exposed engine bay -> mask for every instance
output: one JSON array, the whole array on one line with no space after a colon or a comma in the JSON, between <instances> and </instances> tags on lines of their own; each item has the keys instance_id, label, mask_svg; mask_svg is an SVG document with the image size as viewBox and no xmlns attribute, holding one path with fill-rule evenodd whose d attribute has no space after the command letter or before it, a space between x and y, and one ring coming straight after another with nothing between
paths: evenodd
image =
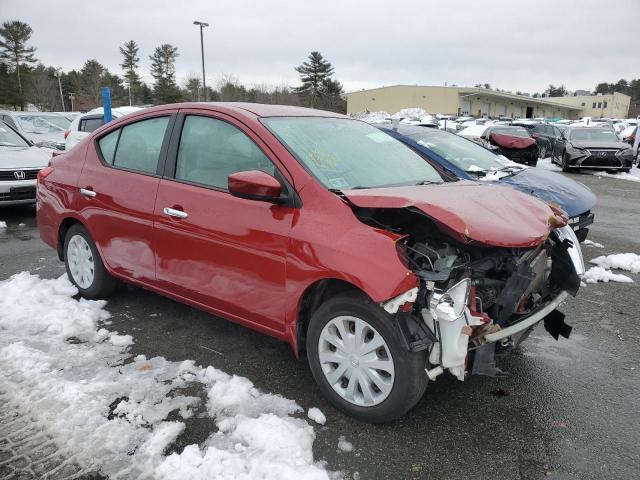
<instances>
[{"instance_id":1,"label":"exposed engine bay","mask_svg":"<svg viewBox=\"0 0 640 480\"><path fill-rule=\"evenodd\" d=\"M564 315L555 308L569 294L575 296L580 285L580 276L584 271L579 244L570 227L557 228L543 242L532 248L509 248L489 246L472 240L464 244L443 232L428 216L416 209L386 209L354 208L355 213L364 223L403 235L397 243L398 254L403 262L419 279L419 287L385 303L383 307L390 313L395 314L407 348L414 351L429 349L429 364L426 372L432 380L446 369L462 381L468 369L474 373L492 375L496 373L494 354L497 342L504 348L514 347L524 340L539 321L544 321L546 330L557 339L561 335L568 338L572 328L564 322Z\"/></svg>"}]
</instances>

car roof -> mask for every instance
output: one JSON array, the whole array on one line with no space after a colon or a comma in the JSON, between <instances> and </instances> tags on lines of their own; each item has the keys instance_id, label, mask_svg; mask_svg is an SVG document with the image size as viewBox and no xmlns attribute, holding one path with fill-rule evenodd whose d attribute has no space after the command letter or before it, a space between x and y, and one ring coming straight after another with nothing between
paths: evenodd
<instances>
[{"instance_id":1,"label":"car roof","mask_svg":"<svg viewBox=\"0 0 640 480\"><path fill-rule=\"evenodd\" d=\"M249 113L259 117L320 117L351 118L338 113L296 106L263 104L240 102L186 102L182 103L160 105L138 111L137 113L159 110L165 110L169 108L176 109L190 109L234 111L238 113Z\"/></svg>"}]
</instances>

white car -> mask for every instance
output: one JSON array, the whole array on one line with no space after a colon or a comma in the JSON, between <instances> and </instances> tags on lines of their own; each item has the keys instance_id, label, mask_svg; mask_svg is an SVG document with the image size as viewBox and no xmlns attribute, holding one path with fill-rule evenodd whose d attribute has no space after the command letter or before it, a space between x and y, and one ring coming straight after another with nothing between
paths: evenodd
<instances>
[{"instance_id":1,"label":"white car","mask_svg":"<svg viewBox=\"0 0 640 480\"><path fill-rule=\"evenodd\" d=\"M66 150L69 150L79 143L83 139L98 128L104 125L103 108L101 107L92 110L82 115L77 117L73 120L68 128L64 133L65 144ZM137 107L120 107L112 109L112 115L114 119L119 118L127 114L135 112L142 108Z\"/></svg>"},{"instance_id":2,"label":"white car","mask_svg":"<svg viewBox=\"0 0 640 480\"><path fill-rule=\"evenodd\" d=\"M0 111L0 119L24 137L28 139L37 146L54 150L64 150L65 146L64 137L64 132L69 126L71 122L63 116L52 112L3 111Z\"/></svg>"},{"instance_id":3,"label":"white car","mask_svg":"<svg viewBox=\"0 0 640 480\"><path fill-rule=\"evenodd\" d=\"M0 120L0 206L35 203L36 193L36 180L38 172L47 165L51 157L46 151L35 146L5 123Z\"/></svg>"}]
</instances>

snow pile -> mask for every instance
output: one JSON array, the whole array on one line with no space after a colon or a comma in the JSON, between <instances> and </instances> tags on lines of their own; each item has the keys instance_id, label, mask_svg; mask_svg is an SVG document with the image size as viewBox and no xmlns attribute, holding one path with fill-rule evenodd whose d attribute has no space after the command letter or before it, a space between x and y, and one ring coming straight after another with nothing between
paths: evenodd
<instances>
[{"instance_id":1,"label":"snow pile","mask_svg":"<svg viewBox=\"0 0 640 480\"><path fill-rule=\"evenodd\" d=\"M339 439L338 444L338 448L343 451L348 452L352 452L354 447L353 446L344 436L340 436Z\"/></svg>"},{"instance_id":2,"label":"snow pile","mask_svg":"<svg viewBox=\"0 0 640 480\"><path fill-rule=\"evenodd\" d=\"M632 253L623 253L619 254L615 254L604 256L600 256L591 260L589 262L604 268L624 270L634 273L640 273L640 255Z\"/></svg>"},{"instance_id":3,"label":"snow pile","mask_svg":"<svg viewBox=\"0 0 640 480\"><path fill-rule=\"evenodd\" d=\"M580 243L583 245L589 247L600 248L604 248L604 245L587 239Z\"/></svg>"},{"instance_id":4,"label":"snow pile","mask_svg":"<svg viewBox=\"0 0 640 480\"><path fill-rule=\"evenodd\" d=\"M635 171L634 174L630 173L623 172L613 173L609 173L605 171L597 171L592 174L600 177L606 177L635 182L640 182L640 175L637 175Z\"/></svg>"},{"instance_id":5,"label":"snow pile","mask_svg":"<svg viewBox=\"0 0 640 480\"><path fill-rule=\"evenodd\" d=\"M541 159L543 158L538 159L538 161L536 165L536 167L541 168L547 170L560 172L563 170L559 166L551 162L551 157L548 157L548 158Z\"/></svg>"},{"instance_id":6,"label":"snow pile","mask_svg":"<svg viewBox=\"0 0 640 480\"><path fill-rule=\"evenodd\" d=\"M77 290L65 277L47 281L23 271L0 284L0 386L36 423L54 437L63 455L70 457L87 473L97 471L111 478L203 479L207 478L328 479L327 471L313 461L314 430L306 421L289 416L302 410L296 403L277 395L262 393L246 378L231 376L212 367L202 368L192 361L172 362L160 357L148 359L143 355L133 357L125 352L134 339L107 330L109 314L104 309L105 301L74 300ZM165 451L185 429L184 420L205 408L215 420L219 430L211 435L203 447L191 445L165 458ZM185 388L200 395L195 397L182 393ZM203 406L200 396L209 399ZM176 420L168 422L169 413Z\"/></svg>"},{"instance_id":7,"label":"snow pile","mask_svg":"<svg viewBox=\"0 0 640 480\"><path fill-rule=\"evenodd\" d=\"M320 409L313 407L309 409L308 414L308 418L321 425L325 425L326 421L326 417L325 416Z\"/></svg>"},{"instance_id":8,"label":"snow pile","mask_svg":"<svg viewBox=\"0 0 640 480\"><path fill-rule=\"evenodd\" d=\"M359 112L353 115L354 118L364 121L368 123L377 124L386 123L390 123L391 119L391 115L384 111L379 111L375 112Z\"/></svg>"},{"instance_id":9,"label":"snow pile","mask_svg":"<svg viewBox=\"0 0 640 480\"><path fill-rule=\"evenodd\" d=\"M601 282L607 283L610 281L624 283L633 283L633 280L629 277L625 275L620 274L616 274L610 271L599 266L595 266L597 267L592 267L583 274L583 279L587 284Z\"/></svg>"},{"instance_id":10,"label":"snow pile","mask_svg":"<svg viewBox=\"0 0 640 480\"><path fill-rule=\"evenodd\" d=\"M0 230L6 229L7 227L7 226L6 222L2 221L0 221Z\"/></svg>"}]
</instances>

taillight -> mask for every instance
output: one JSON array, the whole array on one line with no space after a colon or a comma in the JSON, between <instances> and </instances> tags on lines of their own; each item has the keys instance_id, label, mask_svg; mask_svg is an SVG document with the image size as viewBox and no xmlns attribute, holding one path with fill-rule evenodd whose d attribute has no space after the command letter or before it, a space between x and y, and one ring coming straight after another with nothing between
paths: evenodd
<instances>
[{"instance_id":1,"label":"taillight","mask_svg":"<svg viewBox=\"0 0 640 480\"><path fill-rule=\"evenodd\" d=\"M54 168L50 166L47 166L39 171L37 175L37 182L40 183L50 174L53 172Z\"/></svg>"},{"instance_id":2,"label":"taillight","mask_svg":"<svg viewBox=\"0 0 640 480\"><path fill-rule=\"evenodd\" d=\"M70 130L65 130L64 135L64 139L66 139L70 133Z\"/></svg>"}]
</instances>

